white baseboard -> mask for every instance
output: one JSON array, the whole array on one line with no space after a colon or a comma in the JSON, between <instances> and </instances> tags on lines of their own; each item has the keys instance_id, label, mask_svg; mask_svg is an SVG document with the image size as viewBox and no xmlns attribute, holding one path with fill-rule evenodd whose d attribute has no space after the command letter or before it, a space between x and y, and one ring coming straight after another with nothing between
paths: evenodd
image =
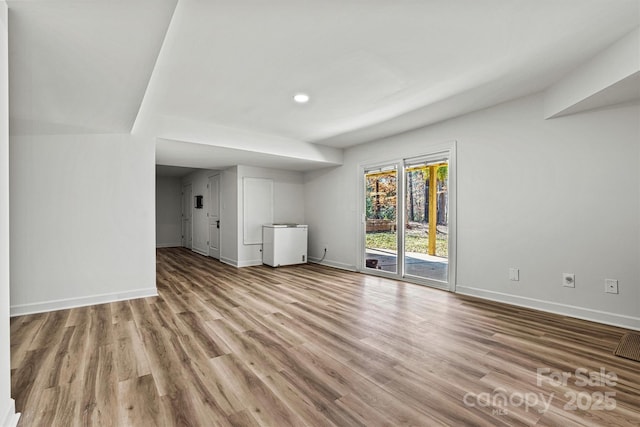
<instances>
[{"instance_id":1,"label":"white baseboard","mask_svg":"<svg viewBox=\"0 0 640 427\"><path fill-rule=\"evenodd\" d=\"M177 247L181 247L182 245L181 241L176 243L158 243L156 244L156 248L164 248Z\"/></svg>"},{"instance_id":2,"label":"white baseboard","mask_svg":"<svg viewBox=\"0 0 640 427\"><path fill-rule=\"evenodd\" d=\"M209 256L208 251L206 250L204 250L193 247L194 248L191 248L192 251L204 256Z\"/></svg>"},{"instance_id":3,"label":"white baseboard","mask_svg":"<svg viewBox=\"0 0 640 427\"><path fill-rule=\"evenodd\" d=\"M128 291L64 299L25 304L19 305L14 305L10 307L10 315L11 317L73 308L92 305L108 303L118 301L157 296L157 288L140 289Z\"/></svg>"},{"instance_id":4,"label":"white baseboard","mask_svg":"<svg viewBox=\"0 0 640 427\"><path fill-rule=\"evenodd\" d=\"M262 260L253 260L238 262L240 261L234 260L229 258L221 257L219 262L239 268L245 267L262 265Z\"/></svg>"},{"instance_id":5,"label":"white baseboard","mask_svg":"<svg viewBox=\"0 0 640 427\"><path fill-rule=\"evenodd\" d=\"M20 413L15 413L15 403L13 399L9 399L9 401L6 405L6 409L4 413L0 412L0 426L7 427L13 427L17 426L18 421L20 417Z\"/></svg>"},{"instance_id":6,"label":"white baseboard","mask_svg":"<svg viewBox=\"0 0 640 427\"><path fill-rule=\"evenodd\" d=\"M640 330L640 317L636 317L623 315L575 306L503 293L458 285L456 288L456 293L467 295L489 300L552 313L596 322L635 330Z\"/></svg>"},{"instance_id":7,"label":"white baseboard","mask_svg":"<svg viewBox=\"0 0 640 427\"><path fill-rule=\"evenodd\" d=\"M220 258L220 262L234 267L238 267L238 263L237 260L235 260L221 256Z\"/></svg>"},{"instance_id":8,"label":"white baseboard","mask_svg":"<svg viewBox=\"0 0 640 427\"><path fill-rule=\"evenodd\" d=\"M357 271L356 266L354 265L347 264L334 261L330 260L324 260L320 263L320 258L316 258L310 257L308 259L309 262L327 266L339 269L355 272Z\"/></svg>"},{"instance_id":9,"label":"white baseboard","mask_svg":"<svg viewBox=\"0 0 640 427\"><path fill-rule=\"evenodd\" d=\"M258 260L251 260L239 262L237 263L237 267L241 267L258 266L263 264L262 259Z\"/></svg>"}]
</instances>

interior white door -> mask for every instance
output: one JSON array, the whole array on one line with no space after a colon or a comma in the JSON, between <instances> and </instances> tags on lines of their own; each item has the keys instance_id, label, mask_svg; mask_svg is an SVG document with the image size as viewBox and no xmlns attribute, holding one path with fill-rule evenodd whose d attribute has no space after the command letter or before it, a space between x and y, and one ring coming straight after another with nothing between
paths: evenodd
<instances>
[{"instance_id":1,"label":"interior white door","mask_svg":"<svg viewBox=\"0 0 640 427\"><path fill-rule=\"evenodd\" d=\"M209 256L220 259L220 175L215 175L208 178L208 199L209 199L207 216L208 220L209 235L208 248Z\"/></svg>"},{"instance_id":2,"label":"interior white door","mask_svg":"<svg viewBox=\"0 0 640 427\"><path fill-rule=\"evenodd\" d=\"M190 184L183 187L182 196L182 245L190 249L192 248L192 187Z\"/></svg>"}]
</instances>

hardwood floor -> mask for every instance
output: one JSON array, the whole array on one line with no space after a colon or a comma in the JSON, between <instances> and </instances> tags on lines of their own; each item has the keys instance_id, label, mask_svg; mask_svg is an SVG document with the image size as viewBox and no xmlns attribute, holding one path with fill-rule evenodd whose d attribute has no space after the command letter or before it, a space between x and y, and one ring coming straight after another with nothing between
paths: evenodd
<instances>
[{"instance_id":1,"label":"hardwood floor","mask_svg":"<svg viewBox=\"0 0 640 427\"><path fill-rule=\"evenodd\" d=\"M461 296L405 283L312 265L273 269L265 266L236 269L177 247L157 251L157 279L160 296L13 318L11 324L12 386L21 426L126 425L320 426L475 425L621 426L640 425L640 364L611 355L626 330ZM599 370L617 374L616 385L598 385L596 380L613 380ZM592 372L591 385L582 386L583 374L579 367ZM552 381L564 372L570 373L565 384ZM537 375L537 368L550 370Z\"/></svg>"}]
</instances>

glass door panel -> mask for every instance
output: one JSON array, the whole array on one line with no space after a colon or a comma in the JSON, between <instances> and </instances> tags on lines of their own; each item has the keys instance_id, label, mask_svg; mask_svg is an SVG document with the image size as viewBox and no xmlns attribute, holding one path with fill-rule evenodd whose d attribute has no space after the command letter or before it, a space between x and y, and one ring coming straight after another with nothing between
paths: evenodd
<instances>
[{"instance_id":1,"label":"glass door panel","mask_svg":"<svg viewBox=\"0 0 640 427\"><path fill-rule=\"evenodd\" d=\"M380 270L392 273L398 273L398 200L397 196L398 186L398 172L394 165L388 167L365 171L364 183L365 187L365 269Z\"/></svg>"},{"instance_id":2,"label":"glass door panel","mask_svg":"<svg viewBox=\"0 0 640 427\"><path fill-rule=\"evenodd\" d=\"M407 276L444 282L448 282L448 160L440 160L436 162L424 162L405 166L405 199L404 244L403 258L404 262L404 275Z\"/></svg>"}]
</instances>

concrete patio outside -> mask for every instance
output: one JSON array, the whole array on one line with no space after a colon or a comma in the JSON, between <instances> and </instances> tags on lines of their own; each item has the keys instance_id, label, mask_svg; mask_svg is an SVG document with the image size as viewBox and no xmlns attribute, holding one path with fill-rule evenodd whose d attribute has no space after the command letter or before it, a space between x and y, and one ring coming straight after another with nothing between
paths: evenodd
<instances>
[{"instance_id":1,"label":"concrete patio outside","mask_svg":"<svg viewBox=\"0 0 640 427\"><path fill-rule=\"evenodd\" d=\"M447 282L448 264L448 258L433 256L425 254L412 252L405 252L405 275L420 277L443 282ZM398 259L396 251L382 249L366 248L366 260L377 260L377 269L385 271L397 272L397 265Z\"/></svg>"}]
</instances>

